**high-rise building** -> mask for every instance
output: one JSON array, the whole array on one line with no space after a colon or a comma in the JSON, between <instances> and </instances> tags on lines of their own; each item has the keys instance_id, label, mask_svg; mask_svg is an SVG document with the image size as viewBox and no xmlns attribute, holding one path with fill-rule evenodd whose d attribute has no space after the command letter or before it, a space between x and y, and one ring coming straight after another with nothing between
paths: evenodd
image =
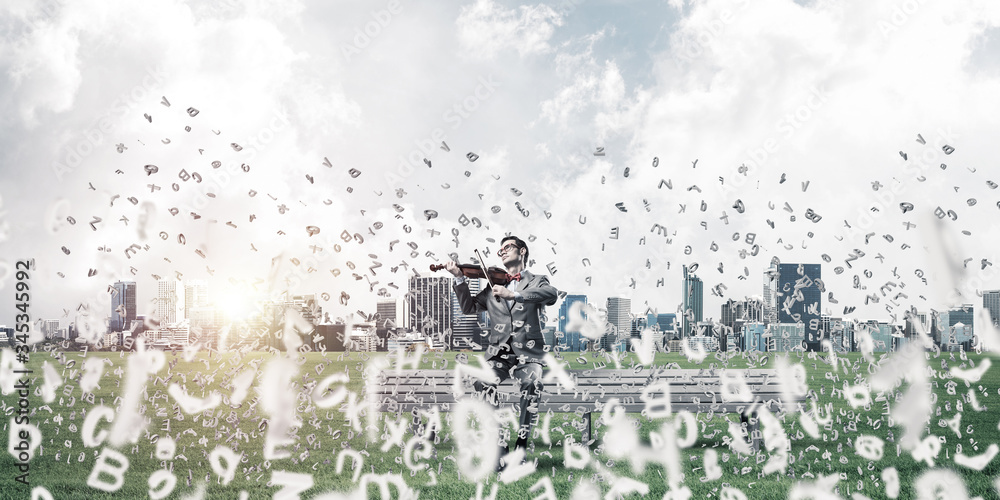
<instances>
[{"instance_id":1,"label":"high-rise building","mask_svg":"<svg viewBox=\"0 0 1000 500\"><path fill-rule=\"evenodd\" d=\"M779 306L778 298L780 270L780 261L775 257L773 257L769 266L763 273L763 324L777 323L778 319L777 315Z\"/></svg>"},{"instance_id":2,"label":"high-rise building","mask_svg":"<svg viewBox=\"0 0 1000 500\"><path fill-rule=\"evenodd\" d=\"M767 326L763 323L745 323L742 328L743 345L745 351L752 351L767 352L767 337L765 337Z\"/></svg>"},{"instance_id":3,"label":"high-rise building","mask_svg":"<svg viewBox=\"0 0 1000 500\"><path fill-rule=\"evenodd\" d=\"M558 331L565 333L567 326L569 323L569 313L574 303L579 302L586 306L587 302L587 295L566 295L560 306L558 320ZM586 320L586 311L585 309L581 312L581 316Z\"/></svg>"},{"instance_id":4,"label":"high-rise building","mask_svg":"<svg viewBox=\"0 0 1000 500\"><path fill-rule=\"evenodd\" d=\"M822 294L817 280L821 280L821 264L813 264L777 263L777 280L772 280L771 285L765 287L765 293L774 293L773 304L777 311L777 323L802 323L804 327L806 345L808 350L817 351L819 347L820 314L822 307ZM771 305L766 306L769 314ZM776 283L776 289L769 288ZM767 272L771 273L773 268Z\"/></svg>"},{"instance_id":5,"label":"high-rise building","mask_svg":"<svg viewBox=\"0 0 1000 500\"><path fill-rule=\"evenodd\" d=\"M741 351L743 350L741 330L729 329L728 329L723 332L722 340L726 341L724 343L722 349L728 352ZM741 329L742 329L743 322L737 322Z\"/></svg>"},{"instance_id":6,"label":"high-rise building","mask_svg":"<svg viewBox=\"0 0 1000 500\"><path fill-rule=\"evenodd\" d=\"M184 283L184 319L192 319L192 309L197 308L209 307L208 288L205 282L200 280L196 280L190 282Z\"/></svg>"},{"instance_id":7,"label":"high-rise building","mask_svg":"<svg viewBox=\"0 0 1000 500\"><path fill-rule=\"evenodd\" d=\"M114 332L119 332L129 328L136 315L136 283L133 281L117 281L113 286L111 293L111 315L109 325L109 331Z\"/></svg>"},{"instance_id":8,"label":"high-rise building","mask_svg":"<svg viewBox=\"0 0 1000 500\"><path fill-rule=\"evenodd\" d=\"M586 340L579 331L567 332L562 332L558 331L555 333L558 351L563 351L578 352L586 349Z\"/></svg>"},{"instance_id":9,"label":"high-rise building","mask_svg":"<svg viewBox=\"0 0 1000 500\"><path fill-rule=\"evenodd\" d=\"M375 334L377 341L376 348L375 350L379 352L387 352L391 340L395 338L399 329L382 327L375 327Z\"/></svg>"},{"instance_id":10,"label":"high-rise building","mask_svg":"<svg viewBox=\"0 0 1000 500\"><path fill-rule=\"evenodd\" d=\"M893 334L891 338L892 345L890 350L896 352L903 348L907 343L912 341L913 339L905 335L905 325L893 325Z\"/></svg>"},{"instance_id":11,"label":"high-rise building","mask_svg":"<svg viewBox=\"0 0 1000 500\"><path fill-rule=\"evenodd\" d=\"M937 320L934 324L934 338L939 344L943 350L958 350L960 346L966 350L970 350L972 337L974 333L974 309L972 304L964 304L959 308L954 308L947 311L937 313Z\"/></svg>"},{"instance_id":12,"label":"high-rise building","mask_svg":"<svg viewBox=\"0 0 1000 500\"><path fill-rule=\"evenodd\" d=\"M801 351L805 349L803 343L805 336L805 326L801 323L776 323L767 326L768 340L768 351L781 352Z\"/></svg>"},{"instance_id":13,"label":"high-rise building","mask_svg":"<svg viewBox=\"0 0 1000 500\"><path fill-rule=\"evenodd\" d=\"M660 313L656 315L655 324L658 329L663 332L666 338L671 338L675 335L677 330L676 317L676 313ZM654 323L650 323L651 327Z\"/></svg>"},{"instance_id":14,"label":"high-rise building","mask_svg":"<svg viewBox=\"0 0 1000 500\"><path fill-rule=\"evenodd\" d=\"M683 301L682 336L687 337L695 334L695 325L703 319L703 284L700 278L689 272L688 266L683 266L683 284L682 293Z\"/></svg>"},{"instance_id":15,"label":"high-rise building","mask_svg":"<svg viewBox=\"0 0 1000 500\"><path fill-rule=\"evenodd\" d=\"M121 331L109 331L102 336L101 341L101 347L108 348L113 346L117 346L121 344Z\"/></svg>"},{"instance_id":16,"label":"high-rise building","mask_svg":"<svg viewBox=\"0 0 1000 500\"><path fill-rule=\"evenodd\" d=\"M705 352L716 352L720 351L720 345L716 337L700 335L696 335L683 339L682 342L686 342L690 349L696 349L700 346Z\"/></svg>"},{"instance_id":17,"label":"high-rise building","mask_svg":"<svg viewBox=\"0 0 1000 500\"><path fill-rule=\"evenodd\" d=\"M1000 325L1000 290L993 290L983 292L983 306L988 312L993 325Z\"/></svg>"},{"instance_id":18,"label":"high-rise building","mask_svg":"<svg viewBox=\"0 0 1000 500\"><path fill-rule=\"evenodd\" d=\"M933 338L933 316L926 312L915 312L907 311L904 318L904 336L909 339L915 339L918 335L918 330L922 330L924 334Z\"/></svg>"},{"instance_id":19,"label":"high-rise building","mask_svg":"<svg viewBox=\"0 0 1000 500\"><path fill-rule=\"evenodd\" d=\"M319 324L322 320L323 316L321 307L316 299L316 294L306 294L302 295L292 295L290 299L285 301L283 304L286 308L292 308L299 312L303 319L313 325Z\"/></svg>"},{"instance_id":20,"label":"high-rise building","mask_svg":"<svg viewBox=\"0 0 1000 500\"><path fill-rule=\"evenodd\" d=\"M544 344L543 349L546 352L553 351L553 347L557 345L556 332L555 327L548 326L550 327L543 326L542 331Z\"/></svg>"},{"instance_id":21,"label":"high-rise building","mask_svg":"<svg viewBox=\"0 0 1000 500\"><path fill-rule=\"evenodd\" d=\"M346 344L348 350L355 352L375 352L380 350L378 345L379 341L375 329L366 328L364 329L355 329L350 336L350 343ZM387 350L387 346L386 348L382 350Z\"/></svg>"},{"instance_id":22,"label":"high-rise building","mask_svg":"<svg viewBox=\"0 0 1000 500\"><path fill-rule=\"evenodd\" d=\"M854 350L854 332L851 321L846 322L841 318L822 315L820 320L821 330L821 343L823 339L830 341L835 352L850 352Z\"/></svg>"},{"instance_id":23,"label":"high-rise building","mask_svg":"<svg viewBox=\"0 0 1000 500\"><path fill-rule=\"evenodd\" d=\"M753 298L740 301L729 298L721 307L721 323L728 326L733 327L737 321L750 322L763 322L764 318L764 302L758 298Z\"/></svg>"},{"instance_id":24,"label":"high-rise building","mask_svg":"<svg viewBox=\"0 0 1000 500\"><path fill-rule=\"evenodd\" d=\"M586 349L586 338L582 336L579 330L568 332L567 329L570 323L570 312L574 304L579 303L583 306L587 305L587 295L566 295L563 300L560 306L556 331L554 333L557 351L563 351L578 352ZM587 319L586 307L580 311L580 315L583 319Z\"/></svg>"},{"instance_id":25,"label":"high-rise building","mask_svg":"<svg viewBox=\"0 0 1000 500\"><path fill-rule=\"evenodd\" d=\"M870 320L863 323L862 327L866 328L872 339L874 352L887 352L891 350L893 345L892 336L892 327L888 323L875 320Z\"/></svg>"},{"instance_id":26,"label":"high-rise building","mask_svg":"<svg viewBox=\"0 0 1000 500\"><path fill-rule=\"evenodd\" d=\"M485 350L484 329L487 325L486 312L482 311L468 315L463 314L456 294L453 287L449 287L451 295L452 318L450 343L447 348L453 350ZM467 279L471 296L475 297L482 289L483 279Z\"/></svg>"},{"instance_id":27,"label":"high-rise building","mask_svg":"<svg viewBox=\"0 0 1000 500\"><path fill-rule=\"evenodd\" d=\"M600 348L603 350L624 350L624 343L629 338L632 324L631 319L631 302L629 298L613 297L607 298L607 316L608 332L602 337Z\"/></svg>"},{"instance_id":28,"label":"high-rise building","mask_svg":"<svg viewBox=\"0 0 1000 500\"><path fill-rule=\"evenodd\" d=\"M745 323L763 323L765 306L763 301L759 298L750 298L742 301L730 299L721 306L721 325L720 344L723 350L729 351L746 348L742 344L739 333Z\"/></svg>"},{"instance_id":29,"label":"high-rise building","mask_svg":"<svg viewBox=\"0 0 1000 500\"><path fill-rule=\"evenodd\" d=\"M391 300L382 300L377 302L376 307L376 313L378 316L378 325L381 327L391 325L395 325L397 328L402 326L397 324L397 305L398 301L394 299Z\"/></svg>"},{"instance_id":30,"label":"high-rise building","mask_svg":"<svg viewBox=\"0 0 1000 500\"><path fill-rule=\"evenodd\" d=\"M428 337L443 339L446 331L451 329L452 321L452 277L420 277L414 276L409 279L409 291L407 295L410 306L411 324L413 329Z\"/></svg>"},{"instance_id":31,"label":"high-rise building","mask_svg":"<svg viewBox=\"0 0 1000 500\"><path fill-rule=\"evenodd\" d=\"M631 319L631 324L629 334L629 339L641 339L641 332L649 325L647 316L636 316Z\"/></svg>"},{"instance_id":32,"label":"high-rise building","mask_svg":"<svg viewBox=\"0 0 1000 500\"><path fill-rule=\"evenodd\" d=\"M45 338L50 339L58 336L60 328L60 321L57 319L48 319L46 320L42 320L41 328Z\"/></svg>"},{"instance_id":33,"label":"high-rise building","mask_svg":"<svg viewBox=\"0 0 1000 500\"><path fill-rule=\"evenodd\" d=\"M316 349L332 352L345 352L345 344L349 339L345 339L345 324L340 324L325 324L317 325L316 330L316 334L321 337L320 344Z\"/></svg>"},{"instance_id":34,"label":"high-rise building","mask_svg":"<svg viewBox=\"0 0 1000 500\"><path fill-rule=\"evenodd\" d=\"M171 280L160 280L157 284L156 316L161 326L173 324L178 321L177 315L177 311L180 300L177 293L177 281Z\"/></svg>"},{"instance_id":35,"label":"high-rise building","mask_svg":"<svg viewBox=\"0 0 1000 500\"><path fill-rule=\"evenodd\" d=\"M315 294L304 295L287 295L278 298L256 301L256 309L245 322L253 334L264 340L267 346L283 350L288 343L282 337L286 324L291 324L302 338L304 342L308 341L308 336L314 333L316 325L323 320L322 308L318 305ZM365 321L364 317L359 321Z\"/></svg>"}]
</instances>

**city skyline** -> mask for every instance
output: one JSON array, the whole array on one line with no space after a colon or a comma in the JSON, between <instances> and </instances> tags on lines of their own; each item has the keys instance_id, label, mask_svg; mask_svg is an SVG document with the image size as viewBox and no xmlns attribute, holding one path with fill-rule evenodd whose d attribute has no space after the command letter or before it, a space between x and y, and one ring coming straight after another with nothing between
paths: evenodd
<instances>
[{"instance_id":1,"label":"city skyline","mask_svg":"<svg viewBox=\"0 0 1000 500\"><path fill-rule=\"evenodd\" d=\"M821 282L821 264L783 263L777 266L772 265L764 274L764 298L774 286L774 301L783 305L777 321L768 320L768 306L762 297L748 297L743 300L730 299L721 306L718 319L711 316L692 323L691 331L684 330L683 322L672 323L681 339L705 334L717 338L721 349L729 349L728 342L750 343L742 326L758 323L765 327L753 335L764 335L771 349L786 350L802 341L808 349L819 350L819 340L809 341L811 334L806 321L795 322L794 311L814 309L808 299L821 300L821 294L801 292ZM374 318L376 326L390 315L394 319L393 330L410 331L434 338L450 349L475 347L482 327L488 325L482 315L461 315L448 277L425 277L412 280L418 291L403 298L380 302L380 311L392 311L359 319L363 322ZM204 327L217 328L231 321L209 297L213 295L209 286L198 280L188 283L162 279L158 284L158 304L169 304L162 312L178 314L172 321L159 323L164 329L182 322L200 330ZM996 310L1000 290L984 291L982 305L966 304L959 308L922 311L921 317L929 334L941 345L969 345L973 337L974 311L980 307L988 311L995 325L1000 318ZM678 314L633 311L628 298L609 298L606 308L607 332L595 345L603 350L628 349L628 338L637 338L642 329L649 325L657 331L673 331L661 323ZM905 339L915 334L907 321L891 323L874 318L854 318L833 312L817 314L815 318L799 317L816 323L817 330L825 332L823 339L834 340L830 333L848 324L854 327L869 325L873 343L885 348L894 342L891 331L905 331ZM116 282L107 289L116 307L106 319L108 334L126 329L135 318L134 303L137 290L135 282ZM579 334L565 336L568 308L574 302L588 303L587 295L567 295L559 304L555 324L546 323L546 329L560 332L564 336L555 343L580 348L590 343L582 343ZM313 311L302 309L307 324L318 325L322 319L319 307ZM57 320L39 319L47 338L52 336L52 330L61 330ZM285 303L305 304L301 296L284 296ZM114 318L122 311L128 319L124 327ZM405 313L401 322L396 322L397 310L414 311ZM696 278L689 273L689 279L683 282L686 289ZM178 302L177 289L184 290L183 301ZM472 280L471 287L479 288L479 280ZM258 306L257 313L266 312ZM832 328L833 320L840 326ZM623 329L631 334L619 334Z\"/></svg>"},{"instance_id":2,"label":"city skyline","mask_svg":"<svg viewBox=\"0 0 1000 500\"><path fill-rule=\"evenodd\" d=\"M203 305L209 303L207 298L210 287L202 280L197 280L191 284L187 284L182 281L174 280L160 280L157 284L159 289L154 300L147 301L149 306L144 314L140 314L145 316L158 315L164 315L166 320L170 318L165 311L174 311L174 318L176 318L176 314L178 308L182 308L185 310L184 317L188 317L187 311L191 308L186 304L195 296L199 297L195 302ZM991 316L996 318L1000 316L1000 289L995 290L983 290L981 296L984 304L988 302L993 305L987 307L986 305L982 306L990 311ZM766 277L764 286L765 292L764 296L758 295L749 295L741 298L731 297L726 297L726 301L721 303L722 306L731 301L746 300L763 300L765 304L764 313L762 314L767 314L766 300L767 288ZM809 273L802 275L798 274L798 269L799 263L785 263L781 266L790 266L784 269L791 269L795 277L790 279L797 280L802 287L802 282ZM108 284L109 300L114 301L117 292L110 292L117 287L117 283L132 283L131 290L142 289L135 286L135 281L127 281ZM553 308L562 310L565 299L572 296L589 297L589 295L577 294L569 294L561 298ZM257 297L264 301L265 294L248 294L242 293L241 298L248 299L248 304L252 304L254 301L253 297ZM822 311L821 315L844 315L851 314L847 312L839 313L834 309L827 308L826 310ZM176 290L179 283L184 288L184 299L182 300ZM402 294L398 297L391 299L393 301L408 300L412 301L412 297L407 300L405 294ZM928 307L927 310L943 310L948 307L943 305L936 307ZM683 303L674 311L670 312L680 314L683 310ZM634 315L645 314L645 311L641 311L637 309L630 312ZM274 297L285 296L291 296L290 292L281 292ZM821 264L802 264L809 266L818 266L809 269L820 269ZM811 303L801 299L797 301L807 307ZM136 298L131 298L128 300L138 302L138 298L142 295L136 292ZM657 313L664 314L662 309L650 306ZM192 288L198 288L197 296L192 293ZM794 291L795 284L791 281L787 281ZM822 294L817 294L813 293L810 297L822 297ZM889 319L886 315L874 319ZM692 274L692 282L699 279ZM443 283L443 277L438 277L438 282ZM65 321L71 321L68 319L59 319L60 322ZM57 318L47 317L45 319L52 320ZM766 269L763 276L767 276L768 272ZM708 316L709 319L717 319L711 316ZM164 306L159 305L162 303L169 304ZM41 320L41 317L37 317L36 320ZM110 310L114 312L114 307ZM558 318L554 322L559 322ZM165 300L161 301L162 296ZM846 309L851 306L845 306ZM167 322L176 322L175 320ZM816 290L818 293L818 286ZM384 300L379 303L385 302Z\"/></svg>"}]
</instances>

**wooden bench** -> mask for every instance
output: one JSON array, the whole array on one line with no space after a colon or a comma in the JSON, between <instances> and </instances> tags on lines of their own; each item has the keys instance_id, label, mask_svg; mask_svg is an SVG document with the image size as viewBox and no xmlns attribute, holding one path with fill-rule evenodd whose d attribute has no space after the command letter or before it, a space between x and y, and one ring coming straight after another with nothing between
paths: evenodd
<instances>
[{"instance_id":1,"label":"wooden bench","mask_svg":"<svg viewBox=\"0 0 1000 500\"><path fill-rule=\"evenodd\" d=\"M566 390L555 382L546 383L540 396L539 415L549 413L575 413L583 419L578 427L582 432L582 443L592 442L591 413L599 412L611 398L617 398L627 413L642 413L646 406L641 394L645 388L662 381L668 382L672 413L685 410L695 414L716 414L737 413L745 425L754 450L759 449L761 437L756 412L763 406L773 413L779 413L785 409L781 402L783 396L776 369L644 369L638 367L629 370L598 369L588 370L566 370L577 386L572 390ZM417 409L428 410L435 405L442 412L450 412L455 401L452 390L454 370L422 370L384 371L380 375L375 396L379 411L417 416ZM516 381L508 380L498 386L501 407L513 407L516 412L521 397ZM730 377L736 374L741 376L750 391L741 391L747 397L738 397L730 390L725 402L722 397L723 376ZM469 377L464 383L466 397L475 394Z\"/></svg>"}]
</instances>

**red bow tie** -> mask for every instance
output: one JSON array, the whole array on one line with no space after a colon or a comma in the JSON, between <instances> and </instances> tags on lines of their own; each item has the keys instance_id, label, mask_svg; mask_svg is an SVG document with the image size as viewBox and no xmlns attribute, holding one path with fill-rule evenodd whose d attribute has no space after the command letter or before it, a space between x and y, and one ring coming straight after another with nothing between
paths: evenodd
<instances>
[{"instance_id":1,"label":"red bow tie","mask_svg":"<svg viewBox=\"0 0 1000 500\"><path fill-rule=\"evenodd\" d=\"M516 273L518 274L512 275L508 274L508 280L511 281L520 281L521 279L521 273Z\"/></svg>"}]
</instances>

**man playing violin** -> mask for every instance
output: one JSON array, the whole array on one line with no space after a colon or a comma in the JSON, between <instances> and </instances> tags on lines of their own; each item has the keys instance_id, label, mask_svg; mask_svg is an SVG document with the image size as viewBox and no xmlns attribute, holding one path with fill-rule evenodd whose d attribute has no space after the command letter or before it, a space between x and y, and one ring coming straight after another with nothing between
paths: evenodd
<instances>
[{"instance_id":1,"label":"man playing violin","mask_svg":"<svg viewBox=\"0 0 1000 500\"><path fill-rule=\"evenodd\" d=\"M444 267L455 276L455 291L464 314L473 314L485 310L489 316L491 327L488 337L487 358L494 372L501 383L508 378L516 379L520 386L520 419L516 447L526 449L531 428L537 416L545 344L541 328L540 315L546 305L555 305L558 291L550 285L546 276L533 274L525 269L529 253L527 243L515 236L507 236L501 240L498 254L507 270L509 281L506 286L495 284L473 297L461 269L451 260ZM478 381L473 386L492 406L498 407L497 385ZM500 458L509 451L503 445L500 449Z\"/></svg>"}]
</instances>

